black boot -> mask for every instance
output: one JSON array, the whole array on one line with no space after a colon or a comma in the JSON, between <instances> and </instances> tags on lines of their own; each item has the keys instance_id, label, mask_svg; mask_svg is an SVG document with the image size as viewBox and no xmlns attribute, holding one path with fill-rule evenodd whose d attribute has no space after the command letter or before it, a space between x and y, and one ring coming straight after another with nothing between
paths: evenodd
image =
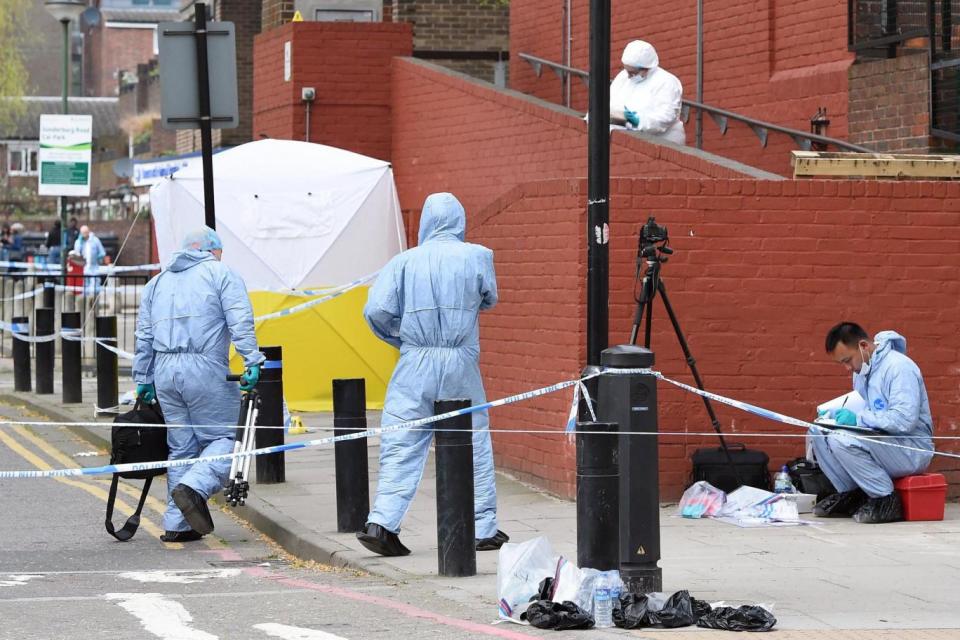
<instances>
[{"instance_id":1,"label":"black boot","mask_svg":"<svg viewBox=\"0 0 960 640\"><path fill-rule=\"evenodd\" d=\"M210 534L215 528L205 498L189 486L180 483L172 491L173 500L193 530L202 535Z\"/></svg>"},{"instance_id":2,"label":"black boot","mask_svg":"<svg viewBox=\"0 0 960 640\"><path fill-rule=\"evenodd\" d=\"M476 540L476 550L479 551L496 550L500 549L503 544L509 541L509 536L501 530L497 530L496 534L492 537Z\"/></svg>"},{"instance_id":3,"label":"black boot","mask_svg":"<svg viewBox=\"0 0 960 640\"><path fill-rule=\"evenodd\" d=\"M836 493L829 496L820 501L814 506L813 511L814 515L818 517L850 517L866 502L868 497L861 489L858 488L851 491Z\"/></svg>"},{"instance_id":4,"label":"black boot","mask_svg":"<svg viewBox=\"0 0 960 640\"><path fill-rule=\"evenodd\" d=\"M192 530L188 530L186 531L167 531L159 537L162 542L188 542L200 540L204 535Z\"/></svg>"},{"instance_id":5,"label":"black boot","mask_svg":"<svg viewBox=\"0 0 960 640\"><path fill-rule=\"evenodd\" d=\"M363 531L357 532L356 536L359 542L367 549L380 555L389 557L402 556L410 555L410 550L401 543L397 534L389 531L380 525L375 523L368 523Z\"/></svg>"},{"instance_id":6,"label":"black boot","mask_svg":"<svg viewBox=\"0 0 960 640\"><path fill-rule=\"evenodd\" d=\"M877 498L869 498L853 516L853 520L858 523L875 524L893 522L899 521L903 519L903 507L901 498L897 492L893 491L890 495Z\"/></svg>"}]
</instances>

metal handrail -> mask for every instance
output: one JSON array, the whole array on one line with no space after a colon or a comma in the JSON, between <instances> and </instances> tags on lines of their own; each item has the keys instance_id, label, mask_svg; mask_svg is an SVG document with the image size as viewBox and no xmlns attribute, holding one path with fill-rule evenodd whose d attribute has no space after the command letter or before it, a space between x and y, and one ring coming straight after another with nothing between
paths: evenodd
<instances>
[{"instance_id":1,"label":"metal handrail","mask_svg":"<svg viewBox=\"0 0 960 640\"><path fill-rule=\"evenodd\" d=\"M802 131L759 120L709 105L689 100L682 99L684 109L688 114L690 109L696 109L708 114L715 122L723 135L725 134L730 120L746 124L757 136L762 147L766 147L767 133L771 131L792 137L803 150L811 150L813 142L855 152L873 153L873 150L841 140ZM518 53L519 57L531 64L537 76L541 76L543 67L549 68L562 78L564 74L580 77L585 84L589 84L589 72L557 63L525 53Z\"/></svg>"}]
</instances>

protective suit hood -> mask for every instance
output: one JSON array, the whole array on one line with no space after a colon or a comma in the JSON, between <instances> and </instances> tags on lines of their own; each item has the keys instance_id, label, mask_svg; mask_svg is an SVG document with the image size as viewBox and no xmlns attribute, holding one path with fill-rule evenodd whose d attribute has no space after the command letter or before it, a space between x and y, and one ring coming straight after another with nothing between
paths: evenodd
<instances>
[{"instance_id":1,"label":"protective suit hood","mask_svg":"<svg viewBox=\"0 0 960 640\"><path fill-rule=\"evenodd\" d=\"M872 360L877 360L890 349L906 355L906 338L893 330L879 332L874 338L874 342L877 348L874 353Z\"/></svg>"},{"instance_id":2,"label":"protective suit hood","mask_svg":"<svg viewBox=\"0 0 960 640\"><path fill-rule=\"evenodd\" d=\"M202 251L191 249L174 252L171 257L166 269L175 272L179 272L184 271L198 264L208 261L216 261L216 258L208 251Z\"/></svg>"},{"instance_id":3,"label":"protective suit hood","mask_svg":"<svg viewBox=\"0 0 960 640\"><path fill-rule=\"evenodd\" d=\"M640 68L652 69L659 66L659 60L658 55L654 47L650 44L641 40L636 40L629 43L624 49L621 60L623 65L631 67Z\"/></svg>"},{"instance_id":4,"label":"protective suit hood","mask_svg":"<svg viewBox=\"0 0 960 640\"><path fill-rule=\"evenodd\" d=\"M418 237L418 241L421 245L430 240L443 238L463 241L465 237L465 211L462 205L454 195L449 193L435 193L426 198L422 211Z\"/></svg>"}]
</instances>

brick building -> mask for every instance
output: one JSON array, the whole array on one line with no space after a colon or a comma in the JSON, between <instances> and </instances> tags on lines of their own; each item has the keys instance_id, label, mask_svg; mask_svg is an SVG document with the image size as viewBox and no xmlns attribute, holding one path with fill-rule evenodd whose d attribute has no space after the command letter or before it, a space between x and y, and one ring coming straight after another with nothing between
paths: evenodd
<instances>
[{"instance_id":1,"label":"brick building","mask_svg":"<svg viewBox=\"0 0 960 640\"><path fill-rule=\"evenodd\" d=\"M611 138L610 345L627 341L631 326L638 227L650 214L669 227L676 253L664 270L673 303L709 390L801 418L810 416L816 404L849 389L849 376L822 354L823 333L839 319L857 319L873 332L893 327L909 338L911 354L924 372L938 434L952 434L960 420L960 401L953 392L960 340L948 327L958 301L955 273L960 264L960 184L940 182L793 181L779 176L789 144L759 150L752 131L742 137L732 128L722 142L725 155L652 143L630 132L614 132ZM500 291L500 305L481 319L482 368L490 399L577 377L585 359L585 294L586 126L578 111L557 105L558 86L534 75L512 56L514 85L528 94L505 90L402 53L412 48L412 34L373 26L293 24L258 36L255 55L255 133L301 139L304 113L300 89L308 82L350 100L315 103L312 117L325 127L315 140L391 160L411 242L415 239L419 210L426 194L447 189L461 197L468 212L468 238L494 248ZM769 12L759 21L752 3L712 16L706 101L799 128L821 106L827 106L833 137L847 135L851 54L825 45L845 38L845 23L815 1L790 14ZM574 445L563 433L571 395L555 394L490 411L498 466L564 496L574 489ZM660 397L660 445L662 498L676 498L689 479L691 450L716 443L700 400L663 382ZM774 466L803 453L802 431L723 406L716 409L729 438L767 451ZM512 49L547 57L534 19L557 20L556 9L534 2L513 4L513 29L520 34ZM661 306L655 306L653 342L658 371L689 383L685 361ZM692 65L684 62L693 42L660 26L661 59L689 85ZM640 26L640 11L615 19L616 53L635 33L619 24L625 19ZM939 457L932 468L947 474L955 494L960 483L960 464ZM667 9L663 26L689 18L685 8ZM284 80L284 42L291 42L291 79ZM751 439L750 432L777 433L781 438ZM937 448L956 453L957 445L947 442ZM739 64L756 68L737 77ZM770 45L770 21L779 33ZM378 116L356 118L363 108ZM809 9L810 21L796 23Z\"/></svg>"}]
</instances>

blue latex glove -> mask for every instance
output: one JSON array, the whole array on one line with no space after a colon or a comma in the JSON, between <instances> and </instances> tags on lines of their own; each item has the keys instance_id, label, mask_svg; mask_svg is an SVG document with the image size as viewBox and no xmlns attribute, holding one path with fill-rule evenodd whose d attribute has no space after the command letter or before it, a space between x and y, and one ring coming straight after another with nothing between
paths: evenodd
<instances>
[{"instance_id":1,"label":"blue latex glove","mask_svg":"<svg viewBox=\"0 0 960 640\"><path fill-rule=\"evenodd\" d=\"M835 412L834 416L833 416L838 425L851 426L857 426L857 415L852 411L845 408L841 408Z\"/></svg>"},{"instance_id":2,"label":"blue latex glove","mask_svg":"<svg viewBox=\"0 0 960 640\"><path fill-rule=\"evenodd\" d=\"M626 121L631 124L635 127L639 127L639 118L637 113L624 106L624 116Z\"/></svg>"},{"instance_id":3,"label":"blue latex glove","mask_svg":"<svg viewBox=\"0 0 960 640\"><path fill-rule=\"evenodd\" d=\"M136 388L136 396L141 399L145 403L150 404L154 402L156 398L156 392L154 384L150 383L151 384L138 384Z\"/></svg>"},{"instance_id":4,"label":"blue latex glove","mask_svg":"<svg viewBox=\"0 0 960 640\"><path fill-rule=\"evenodd\" d=\"M251 391L258 383L260 375L260 365L254 365L247 368L241 378L240 389L244 391Z\"/></svg>"}]
</instances>

